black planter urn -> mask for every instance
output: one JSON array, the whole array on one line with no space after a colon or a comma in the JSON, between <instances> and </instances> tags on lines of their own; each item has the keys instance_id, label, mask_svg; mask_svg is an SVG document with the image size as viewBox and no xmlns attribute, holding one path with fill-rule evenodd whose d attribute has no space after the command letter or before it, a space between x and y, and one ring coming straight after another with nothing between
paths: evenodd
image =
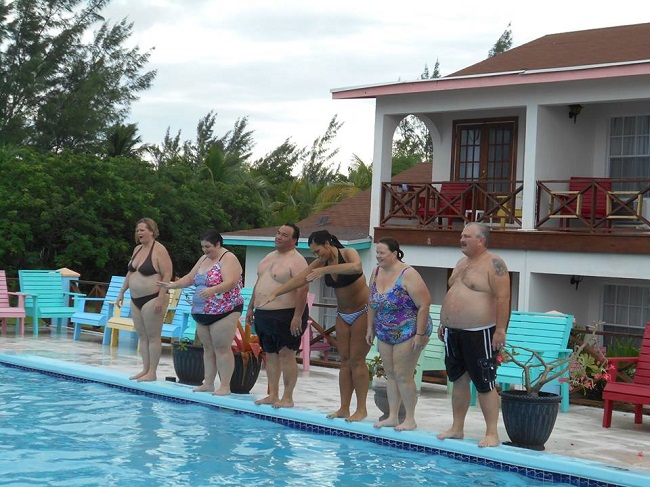
<instances>
[{"instance_id":1,"label":"black planter urn","mask_svg":"<svg viewBox=\"0 0 650 487\"><path fill-rule=\"evenodd\" d=\"M378 421L382 421L389 417L389 405L387 395L387 384L385 380L374 380L372 387L374 391L374 399L376 406L383 412L382 416L378 418ZM400 403L400 408L398 414L398 419L400 423L404 421L406 412L403 403Z\"/></svg>"},{"instance_id":2,"label":"black planter urn","mask_svg":"<svg viewBox=\"0 0 650 487\"><path fill-rule=\"evenodd\" d=\"M504 424L511 442L503 442L513 446L535 450L544 450L544 445L550 436L555 424L561 400L561 396L557 394L540 392L538 397L527 395L526 391L516 390L500 391L501 401L501 407Z\"/></svg>"},{"instance_id":3,"label":"black planter urn","mask_svg":"<svg viewBox=\"0 0 650 487\"><path fill-rule=\"evenodd\" d=\"M203 347L189 344L184 344L172 343L172 351L174 368L179 382L184 384L198 386L203 383L204 377ZM249 351L244 353L234 352L234 370L230 383L231 393L248 394L257 381L261 368L263 359L260 353L256 358L253 353Z\"/></svg>"},{"instance_id":4,"label":"black planter urn","mask_svg":"<svg viewBox=\"0 0 650 487\"><path fill-rule=\"evenodd\" d=\"M173 364L179 382L185 384L198 386L203 383L204 376L203 347L184 343L172 343L172 350Z\"/></svg>"},{"instance_id":5,"label":"black planter urn","mask_svg":"<svg viewBox=\"0 0 650 487\"><path fill-rule=\"evenodd\" d=\"M257 381L261 368L263 359L260 353L257 357L250 351L241 353L239 352L234 352L234 356L235 364L233 374L230 383L231 393L248 394Z\"/></svg>"}]
</instances>

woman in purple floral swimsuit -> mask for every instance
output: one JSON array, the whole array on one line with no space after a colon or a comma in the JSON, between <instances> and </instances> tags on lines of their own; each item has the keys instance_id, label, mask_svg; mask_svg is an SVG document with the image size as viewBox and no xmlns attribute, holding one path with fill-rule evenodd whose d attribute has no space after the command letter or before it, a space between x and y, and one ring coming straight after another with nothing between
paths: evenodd
<instances>
[{"instance_id":1,"label":"woman in purple floral swimsuit","mask_svg":"<svg viewBox=\"0 0 650 487\"><path fill-rule=\"evenodd\" d=\"M382 238L377 242L376 255L378 265L371 275L368 321L367 342L371 345L375 337L378 339L378 347L388 382L387 389L389 408L389 416L384 420L376 423L374 427L392 426L398 431L416 429L416 424L414 414L417 401L417 392L414 377L415 368L420 355L427 343L432 330L432 323L429 314L430 294L420 275L416 270L402 262L403 254L397 241L391 238ZM398 420L398 413L401 402L404 403L406 415L402 424Z\"/></svg>"}]
</instances>

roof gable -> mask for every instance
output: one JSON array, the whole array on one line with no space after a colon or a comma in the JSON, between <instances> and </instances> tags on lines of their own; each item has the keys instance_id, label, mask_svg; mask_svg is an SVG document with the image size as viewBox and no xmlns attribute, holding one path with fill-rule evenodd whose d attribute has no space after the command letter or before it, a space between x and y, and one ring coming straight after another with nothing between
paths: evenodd
<instances>
[{"instance_id":1,"label":"roof gable","mask_svg":"<svg viewBox=\"0 0 650 487\"><path fill-rule=\"evenodd\" d=\"M639 24L587 30L547 35L446 76L451 77L530 70L535 70L642 61L650 60L650 23Z\"/></svg>"}]
</instances>

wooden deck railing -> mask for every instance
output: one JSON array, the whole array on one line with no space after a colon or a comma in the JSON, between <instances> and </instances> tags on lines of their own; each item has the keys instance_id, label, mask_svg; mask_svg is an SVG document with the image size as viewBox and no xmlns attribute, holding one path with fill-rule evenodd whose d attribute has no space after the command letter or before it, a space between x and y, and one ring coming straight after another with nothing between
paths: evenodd
<instances>
[{"instance_id":1,"label":"wooden deck railing","mask_svg":"<svg viewBox=\"0 0 650 487\"><path fill-rule=\"evenodd\" d=\"M382 183L380 226L408 226L432 230L458 230L471 221L490 224L493 230L516 230L522 228L522 216L526 209L522 208L523 186L520 181L504 181L479 182L435 181L430 183L414 182L398 182ZM538 181L534 211L534 229L542 231L593 233L599 232L616 233L650 233L650 179L577 178Z\"/></svg>"},{"instance_id":2,"label":"wooden deck railing","mask_svg":"<svg viewBox=\"0 0 650 487\"><path fill-rule=\"evenodd\" d=\"M511 227L520 228L522 215L521 202L523 187L520 181L503 180L486 183L475 182L441 181L426 183L382 183L381 226L394 225L414 225L422 227L434 225L439 229L457 229L472 221L495 223L501 228Z\"/></svg>"},{"instance_id":3,"label":"wooden deck railing","mask_svg":"<svg viewBox=\"0 0 650 487\"><path fill-rule=\"evenodd\" d=\"M551 229L570 232L646 233L650 231L650 179L573 178L569 180L549 180L537 182L536 217L536 229L541 230Z\"/></svg>"}]
</instances>

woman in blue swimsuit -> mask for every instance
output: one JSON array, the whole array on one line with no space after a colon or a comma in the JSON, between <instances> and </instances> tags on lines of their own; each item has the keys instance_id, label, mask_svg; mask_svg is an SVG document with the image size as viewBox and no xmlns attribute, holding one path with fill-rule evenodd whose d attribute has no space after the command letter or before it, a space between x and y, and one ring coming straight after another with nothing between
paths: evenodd
<instances>
[{"instance_id":1,"label":"woman in blue swimsuit","mask_svg":"<svg viewBox=\"0 0 650 487\"><path fill-rule=\"evenodd\" d=\"M269 295L271 301L276 297L291 291L322 277L326 286L333 288L337 299L337 310L336 329L337 347L341 359L339 381L341 404L338 410L328 415L329 418L344 418L348 421L360 421L367 417L366 400L369 386L368 371L365 359L370 347L365 340L367 312L368 289L359 254L355 249L344 248L337 238L326 230L312 232L308 239L310 249L315 258L306 270L294 277ZM350 415L352 393L356 394L356 411Z\"/></svg>"},{"instance_id":2,"label":"woman in blue swimsuit","mask_svg":"<svg viewBox=\"0 0 650 487\"><path fill-rule=\"evenodd\" d=\"M389 406L389 416L384 420L376 422L375 427L392 426L398 431L405 430L412 430L417 427L414 416L417 399L417 392L414 377L415 368L420 355L427 343L432 332L432 323L429 314L430 294L422 278L416 270L402 262L403 254L396 239L387 237L379 240L376 247L377 268L372 272L371 279L368 318L367 343L371 345L375 337L378 339L378 347L388 382L387 391ZM398 420L399 407L403 401L406 413L404 421L400 424Z\"/></svg>"},{"instance_id":3,"label":"woman in blue swimsuit","mask_svg":"<svg viewBox=\"0 0 650 487\"><path fill-rule=\"evenodd\" d=\"M131 296L131 314L140 342L140 351L143 363L142 371L129 378L141 381L155 381L157 377L156 373L162 349L161 338L161 332L165 314L169 301L167 290L158 285L158 281L171 279L172 272L172 264L171 259L165 247L156 241L159 231L156 222L149 218L143 218L137 222L135 233L136 247L127 268L128 271L120 293L117 298L117 302L121 307L125 291L130 288Z\"/></svg>"}]
</instances>

